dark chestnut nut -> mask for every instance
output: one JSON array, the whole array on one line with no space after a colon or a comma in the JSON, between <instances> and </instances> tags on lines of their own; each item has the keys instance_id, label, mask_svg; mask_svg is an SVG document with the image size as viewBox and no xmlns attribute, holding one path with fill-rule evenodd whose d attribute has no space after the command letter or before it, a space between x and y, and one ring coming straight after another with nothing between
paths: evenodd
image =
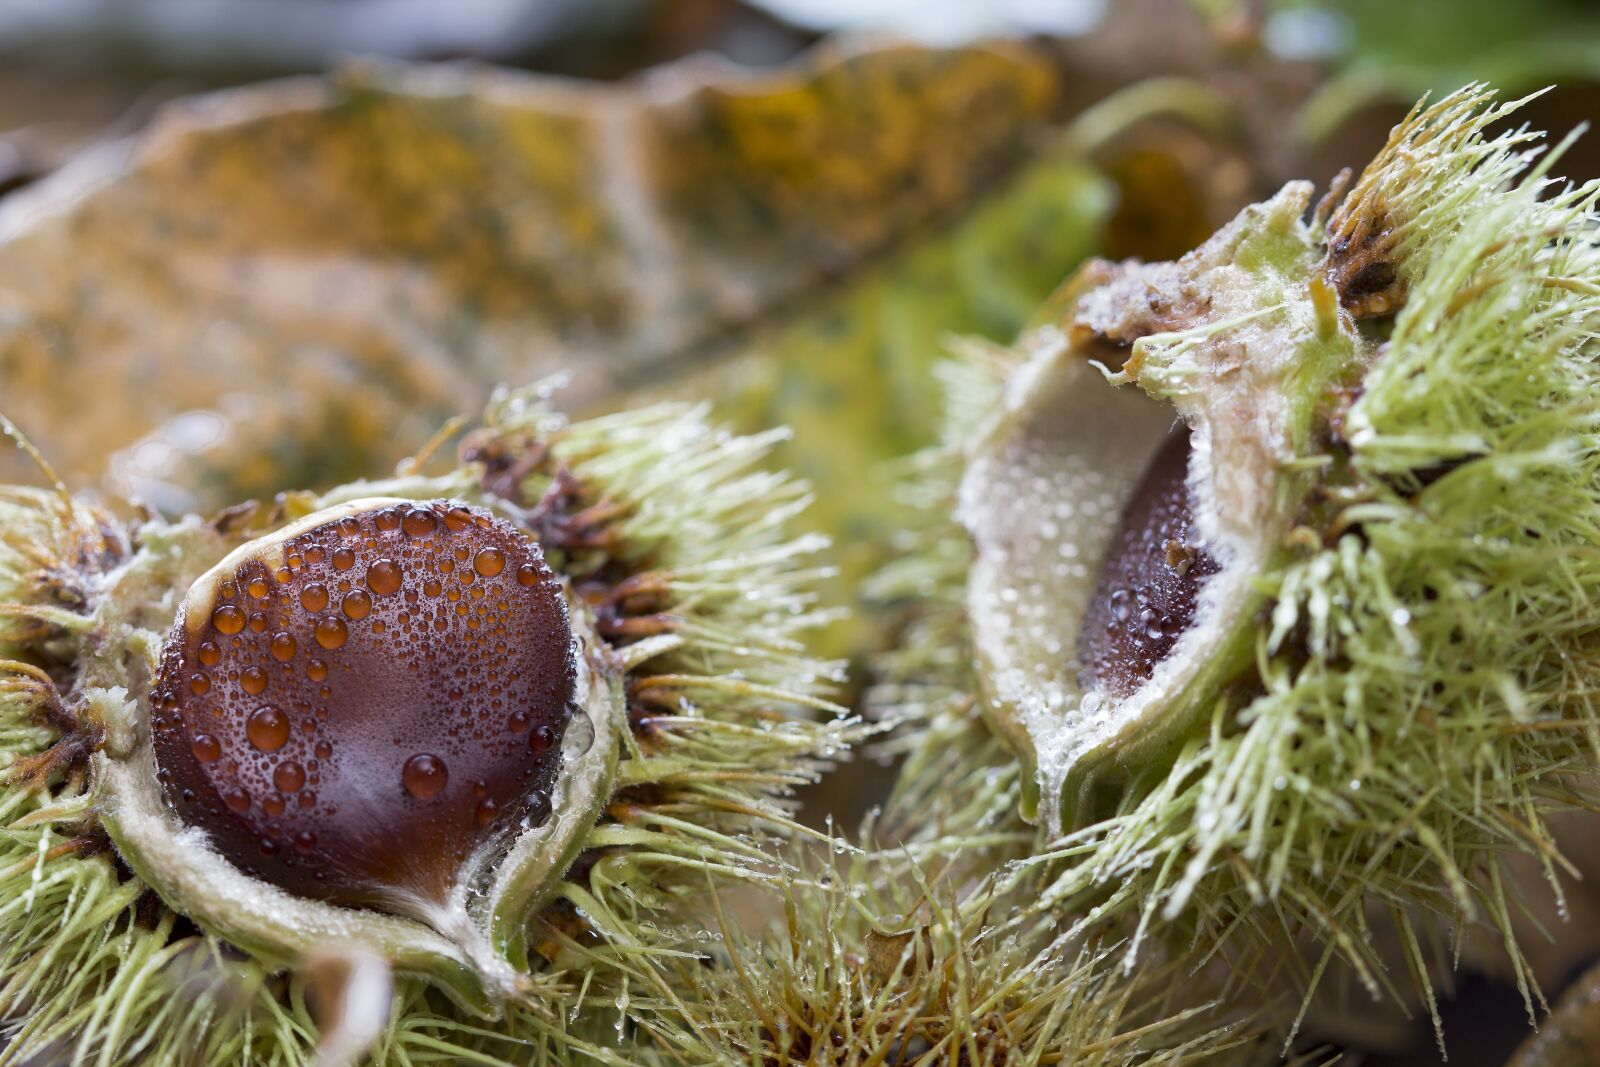
<instances>
[{"instance_id":1,"label":"dark chestnut nut","mask_svg":"<svg viewBox=\"0 0 1600 1067\"><path fill-rule=\"evenodd\" d=\"M241 869L297 895L343 904L407 909L405 900L444 905L468 856L530 808L545 809L561 762L557 739L570 717L575 681L572 635L560 589L537 544L484 509L434 500L350 510L289 536L254 542L231 555L192 587L167 644L154 694L153 739L166 798L183 822L203 830L215 848Z\"/></svg>"},{"instance_id":2,"label":"dark chestnut nut","mask_svg":"<svg viewBox=\"0 0 1600 1067\"><path fill-rule=\"evenodd\" d=\"M1101 565L1099 580L1086 609L1078 640L1080 659L1090 676L1090 685L1121 699L1149 680L1193 619L1203 581L1217 570L1216 562L1204 548L1194 527L1192 495L1187 480L1191 453L1188 428L1172 433L1156 453L1123 509Z\"/></svg>"}]
</instances>

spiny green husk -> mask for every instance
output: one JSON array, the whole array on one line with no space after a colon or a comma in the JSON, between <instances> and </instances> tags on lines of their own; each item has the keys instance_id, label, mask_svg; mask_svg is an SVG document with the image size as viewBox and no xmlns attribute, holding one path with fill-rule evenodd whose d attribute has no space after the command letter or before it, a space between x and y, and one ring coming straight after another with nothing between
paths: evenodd
<instances>
[{"instance_id":1,"label":"spiny green husk","mask_svg":"<svg viewBox=\"0 0 1600 1067\"><path fill-rule=\"evenodd\" d=\"M671 916L713 881L777 879L787 870L762 844L795 831L786 797L859 733L822 698L835 669L806 655L798 636L821 619L808 588L821 572L807 561L821 542L787 532L808 497L804 485L758 468L774 437L742 438L715 433L698 410L675 405L570 425L549 411L537 390L499 396L472 442L473 460L447 475L355 484L317 497L290 495L269 513L236 512L212 524L155 520L127 525L53 494L15 489L0 502L8 638L17 652L0 681L0 826L0 1013L14 1031L0 1062L57 1054L76 1062L303 1062L319 1035L302 977L248 957L167 909L117 858L97 824L95 794L79 759L95 742L76 717L83 664L139 660L162 636L139 627L97 628L108 618L168 617L183 588L162 588L158 576L191 575L203 559L155 567L150 552L220 554L249 535L329 504L356 497L457 495L519 513L610 630L624 663L631 720L615 787L574 874L555 888L543 925L508 945L515 961L533 967L524 994L497 1019L472 1018L421 977L401 975L386 1031L373 1049L376 1062L569 1062L577 1056L632 1063L595 1009L629 984L667 995L645 916ZM103 603L109 575L136 563L152 577L141 610ZM648 616L633 610L631 597L648 602Z\"/></svg>"},{"instance_id":2,"label":"spiny green husk","mask_svg":"<svg viewBox=\"0 0 1600 1067\"><path fill-rule=\"evenodd\" d=\"M1468 927L1485 923L1503 942L1530 1006L1538 997L1511 929L1518 888L1508 884L1508 855L1532 854L1552 877L1564 864L1544 820L1552 809L1593 807L1600 726L1591 693L1596 667L1592 605L1600 584L1600 423L1593 332L1600 306L1600 257L1592 244L1597 187L1562 187L1548 179L1532 132L1487 133L1514 109L1474 87L1415 112L1325 223L1314 216L1308 233L1327 250L1300 284L1319 302L1315 337L1347 336L1355 361L1310 375L1291 402L1312 405L1311 432L1282 470L1302 488L1293 522L1254 578L1261 606L1247 616L1247 683L1188 695L1196 723L1163 762L1129 768L1108 815L1055 841L1042 833L1016 877L1045 875L1051 886L1039 901L1080 934L1113 923L1130 932L1129 960L1152 941L1279 982L1287 975L1309 995L1338 961L1378 996L1415 986L1431 1007L1435 977ZM1147 360L1118 378L1170 399L1208 386L1185 370L1184 352L1238 328L1203 319L1195 328L1128 342ZM962 693L978 695L970 665L944 672L945 697L921 705L922 722L949 723ZM992 397L1030 350L1026 339L1011 357L984 361ZM912 736L913 777L940 762ZM964 580L958 566L931 577L949 596ZM930 535L929 561L947 549L953 526ZM970 832L1001 815L976 811L960 817ZM1258 314L1282 314L1269 293ZM1387 963L1375 942L1397 946Z\"/></svg>"},{"instance_id":3,"label":"spiny green husk","mask_svg":"<svg viewBox=\"0 0 1600 1067\"><path fill-rule=\"evenodd\" d=\"M1115 947L1088 945L1066 937L1046 915L1010 921L1022 898L997 894L989 881L966 882L956 865L922 863L898 848L864 853L840 844L795 859L802 876L771 900L755 901L754 911L783 917L743 930L731 909L717 908L707 955L714 968L687 961L680 981L698 992L687 1016L660 1015L661 1040L695 1062L760 1065L810 1064L927 1066L956 1063L987 1067L1068 1063L1097 1067L1191 1063L1226 1055L1236 1063L1259 1062L1262 1030L1245 1014L1226 1019L1216 1003L1204 1001L1177 967L1144 966L1125 974Z\"/></svg>"}]
</instances>

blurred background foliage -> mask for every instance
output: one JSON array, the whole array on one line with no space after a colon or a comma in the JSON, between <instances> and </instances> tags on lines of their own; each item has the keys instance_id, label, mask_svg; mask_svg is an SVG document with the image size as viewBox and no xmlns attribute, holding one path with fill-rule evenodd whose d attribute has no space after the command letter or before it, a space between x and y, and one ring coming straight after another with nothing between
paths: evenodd
<instances>
[{"instance_id":1,"label":"blurred background foliage","mask_svg":"<svg viewBox=\"0 0 1600 1067\"><path fill-rule=\"evenodd\" d=\"M1086 256L1173 258L1290 177L1326 183L1344 166L1360 167L1418 95L1485 79L1509 94L1556 86L1522 115L1560 134L1600 111L1600 7L1584 0L1357 0L1340 3L1136 0L456 0L9 0L0 10L0 404L77 488L101 488L174 513L382 472L422 447L448 418L474 413L496 383L565 374L567 407L588 413L660 396L702 398L740 430L786 423L796 434L781 458L815 482L820 519L838 541L836 601L850 604L911 517L895 503L893 460L936 440L942 415L931 369L954 334L1006 341ZM1457 1064L1503 1064L1522 1030L1517 995L1492 979L1465 978L1451 1015ZM834 651L859 653L892 638L895 611L860 605L832 634ZM1370 1064L1432 1062L1427 1028L1378 1018L1366 1043L1395 1050ZM830 779L827 811L858 812L882 791L886 773L870 766ZM1600 176L1600 139L1577 145L1562 169L1575 178ZM1557 976L1600 944L1580 930L1547 965ZM0 477L29 477L18 457L4 456Z\"/></svg>"}]
</instances>

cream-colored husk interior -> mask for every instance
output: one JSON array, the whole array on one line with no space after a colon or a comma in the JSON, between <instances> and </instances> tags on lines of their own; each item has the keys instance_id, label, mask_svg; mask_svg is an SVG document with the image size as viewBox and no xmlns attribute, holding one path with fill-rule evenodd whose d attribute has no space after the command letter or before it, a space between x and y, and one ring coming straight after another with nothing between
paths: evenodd
<instances>
[{"instance_id":1,"label":"cream-colored husk interior","mask_svg":"<svg viewBox=\"0 0 1600 1067\"><path fill-rule=\"evenodd\" d=\"M1293 182L1269 202L1249 208L1199 249L1173 264L1130 265L1080 302L1074 326L1090 335L1137 336L1122 374L1100 369L1057 328L1042 328L1023 340L1025 361L1008 379L1003 402L970 444L958 515L972 536L977 556L968 580L968 610L987 701L999 725L1035 759L1043 815L1052 828L1059 817L1059 793L1073 766L1092 750L1135 731L1216 661L1216 644L1257 595L1253 580L1296 507L1286 479L1305 437L1311 397L1330 373L1363 355L1326 303L1315 299L1317 244L1303 222L1310 186ZM1192 622L1147 683L1123 700L1083 689L1077 647L1082 620L1123 507L1158 448L1181 416L1192 432L1189 483L1200 540L1221 568L1203 583ZM1173 333L1150 316L1157 307L1175 320Z\"/></svg>"}]
</instances>

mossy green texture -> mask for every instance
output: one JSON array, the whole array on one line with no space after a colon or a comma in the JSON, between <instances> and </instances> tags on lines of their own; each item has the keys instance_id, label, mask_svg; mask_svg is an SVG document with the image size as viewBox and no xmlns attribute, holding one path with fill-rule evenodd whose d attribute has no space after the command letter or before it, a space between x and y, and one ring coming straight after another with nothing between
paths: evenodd
<instances>
[{"instance_id":1,"label":"mossy green texture","mask_svg":"<svg viewBox=\"0 0 1600 1067\"><path fill-rule=\"evenodd\" d=\"M451 415L480 408L494 385L570 371L569 408L591 413L730 351L757 324L801 316L831 289L963 215L1031 154L1062 94L1062 77L1048 50L1018 41L939 49L880 40L827 44L778 69L745 70L696 57L623 84L587 83L469 65L356 63L328 77L287 79L173 103L128 145L91 155L0 209L7 314L0 326L0 393L74 488L109 473L166 512L221 507L242 497L326 486L386 468ZM296 404L267 403L293 382ZM22 468L4 457L0 469L10 479Z\"/></svg>"}]
</instances>

